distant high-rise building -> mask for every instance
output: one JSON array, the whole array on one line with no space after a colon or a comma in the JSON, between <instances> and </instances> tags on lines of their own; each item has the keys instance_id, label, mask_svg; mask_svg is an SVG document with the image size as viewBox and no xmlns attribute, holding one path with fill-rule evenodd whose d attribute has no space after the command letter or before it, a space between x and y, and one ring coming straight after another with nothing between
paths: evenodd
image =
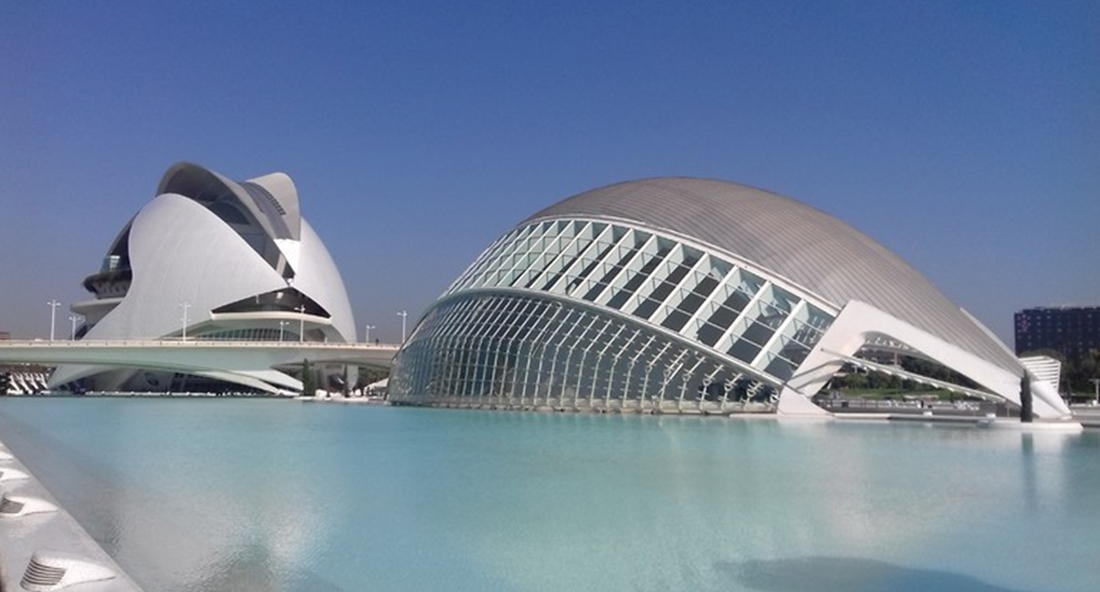
<instances>
[{"instance_id":1,"label":"distant high-rise building","mask_svg":"<svg viewBox=\"0 0 1100 592\"><path fill-rule=\"evenodd\" d=\"M1091 349L1100 348L1100 307L1041 307L1026 309L1015 313L1015 345L1017 353L1046 349L1054 350L1066 356L1072 356Z\"/></svg>"}]
</instances>

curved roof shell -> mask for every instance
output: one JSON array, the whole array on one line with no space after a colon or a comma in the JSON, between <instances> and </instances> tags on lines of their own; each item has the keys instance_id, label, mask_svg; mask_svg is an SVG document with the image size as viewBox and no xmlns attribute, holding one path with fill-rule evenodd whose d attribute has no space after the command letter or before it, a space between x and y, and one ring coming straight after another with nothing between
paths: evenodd
<instances>
[{"instance_id":1,"label":"curved roof shell","mask_svg":"<svg viewBox=\"0 0 1100 592\"><path fill-rule=\"evenodd\" d=\"M123 267L130 277L125 294L107 313L91 322L84 338L95 339L159 338L181 330L181 303L186 302L188 326L210 321L216 309L278 291L293 289L325 310L334 333L325 337L333 340L355 341L356 327L347 293L338 269L320 237L300 213L297 192L290 177L280 172L237 183L198 165L183 163L172 166L162 179L157 195L128 222L112 244L107 256L124 257ZM66 365L55 372L55 385L95 372L97 367ZM256 318L259 326L272 320Z\"/></svg>"},{"instance_id":2,"label":"curved roof shell","mask_svg":"<svg viewBox=\"0 0 1100 592\"><path fill-rule=\"evenodd\" d=\"M1020 375L1022 371L1018 361L998 339L941 293L930 281L890 250L839 219L790 198L731 182L698 178L666 177L624 182L584 192L545 208L524 221L521 226L540 219L579 217L626 221L640 226L677 234L747 261L805 289L840 308L851 300L860 300Z\"/></svg>"}]
</instances>

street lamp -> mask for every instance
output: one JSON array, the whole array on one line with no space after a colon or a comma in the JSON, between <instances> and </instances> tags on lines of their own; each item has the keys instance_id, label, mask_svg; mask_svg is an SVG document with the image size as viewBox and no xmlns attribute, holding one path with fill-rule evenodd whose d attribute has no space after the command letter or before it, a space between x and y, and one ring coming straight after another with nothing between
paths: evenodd
<instances>
[{"instance_id":1,"label":"street lamp","mask_svg":"<svg viewBox=\"0 0 1100 592\"><path fill-rule=\"evenodd\" d=\"M71 315L68 317L71 322L71 326L70 341L75 341L76 324L78 320L84 318L80 315Z\"/></svg>"},{"instance_id":2,"label":"street lamp","mask_svg":"<svg viewBox=\"0 0 1100 592\"><path fill-rule=\"evenodd\" d=\"M366 343L370 343L370 330L377 327L372 325L368 324L366 325L365 326L365 335L364 342Z\"/></svg>"},{"instance_id":3,"label":"street lamp","mask_svg":"<svg viewBox=\"0 0 1100 592\"><path fill-rule=\"evenodd\" d=\"M47 305L51 307L50 341L53 342L54 340L55 328L55 324L56 308L61 304L55 299L53 299L49 301L48 300Z\"/></svg>"},{"instance_id":4,"label":"street lamp","mask_svg":"<svg viewBox=\"0 0 1100 592\"><path fill-rule=\"evenodd\" d=\"M304 341L304 317L306 308L304 304L300 304L296 309L300 314L300 322L299 341L302 342Z\"/></svg>"},{"instance_id":5,"label":"street lamp","mask_svg":"<svg viewBox=\"0 0 1100 592\"><path fill-rule=\"evenodd\" d=\"M283 342L284 335L284 331L285 327L290 323L285 320L279 320L279 342Z\"/></svg>"},{"instance_id":6,"label":"street lamp","mask_svg":"<svg viewBox=\"0 0 1100 592\"><path fill-rule=\"evenodd\" d=\"M188 315L188 309L192 306L187 301L183 301L182 303L178 305L182 309L181 330L181 339L185 341L187 337Z\"/></svg>"},{"instance_id":7,"label":"street lamp","mask_svg":"<svg viewBox=\"0 0 1100 592\"><path fill-rule=\"evenodd\" d=\"M54 339L54 328L55 322L57 315L57 307L62 305L62 303L58 303L56 299L54 299L47 303L46 302L46 306L50 307L50 340L53 341Z\"/></svg>"},{"instance_id":8,"label":"street lamp","mask_svg":"<svg viewBox=\"0 0 1100 592\"><path fill-rule=\"evenodd\" d=\"M406 322L408 314L406 310L402 310L396 314L402 318L402 334L401 343L403 344L406 339Z\"/></svg>"}]
</instances>

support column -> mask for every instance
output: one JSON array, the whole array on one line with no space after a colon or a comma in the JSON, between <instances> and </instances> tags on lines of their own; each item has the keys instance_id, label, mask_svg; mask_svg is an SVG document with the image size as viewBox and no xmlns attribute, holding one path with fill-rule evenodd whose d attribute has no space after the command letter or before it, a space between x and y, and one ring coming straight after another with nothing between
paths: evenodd
<instances>
[{"instance_id":1,"label":"support column","mask_svg":"<svg viewBox=\"0 0 1100 592\"><path fill-rule=\"evenodd\" d=\"M1021 391L1020 395L1021 401L1021 407L1020 418L1022 423L1031 423L1033 420L1033 411L1031 387L1031 379L1028 372L1025 373L1020 382Z\"/></svg>"}]
</instances>

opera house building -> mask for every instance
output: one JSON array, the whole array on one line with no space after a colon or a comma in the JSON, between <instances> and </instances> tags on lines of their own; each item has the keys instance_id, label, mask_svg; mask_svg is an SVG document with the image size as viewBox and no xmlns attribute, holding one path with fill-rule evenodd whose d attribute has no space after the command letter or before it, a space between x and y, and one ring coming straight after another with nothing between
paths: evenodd
<instances>
[{"instance_id":1,"label":"opera house building","mask_svg":"<svg viewBox=\"0 0 1100 592\"><path fill-rule=\"evenodd\" d=\"M76 336L83 339L188 339L250 341L356 341L356 329L344 283L322 241L300 212L298 192L291 178L280 172L236 183L212 171L188 162L172 166L163 176L154 198L126 224L108 249L101 268L82 283L94 297L71 307L86 320ZM300 387L299 381L276 369L238 369L227 359L225 370L186 374L145 369L70 364L59 366L51 377L51 386L82 384L89 390L157 391L217 391L229 389L268 391Z\"/></svg>"},{"instance_id":2,"label":"opera house building","mask_svg":"<svg viewBox=\"0 0 1100 592\"><path fill-rule=\"evenodd\" d=\"M616 184L575 195L532 215L494 241L423 314L395 361L389 384L391 401L400 404L454 407L680 413L824 413L813 399L841 369L887 373L937 389L1018 405L1031 400L1035 415L1044 418L1064 417L1069 411L1048 383L1035 379L1013 353L983 325L940 293L927 279L891 251L844 222L797 201L736 183L693 178L655 178ZM955 379L934 378L888 363L892 355L919 359L947 369Z\"/></svg>"}]
</instances>

